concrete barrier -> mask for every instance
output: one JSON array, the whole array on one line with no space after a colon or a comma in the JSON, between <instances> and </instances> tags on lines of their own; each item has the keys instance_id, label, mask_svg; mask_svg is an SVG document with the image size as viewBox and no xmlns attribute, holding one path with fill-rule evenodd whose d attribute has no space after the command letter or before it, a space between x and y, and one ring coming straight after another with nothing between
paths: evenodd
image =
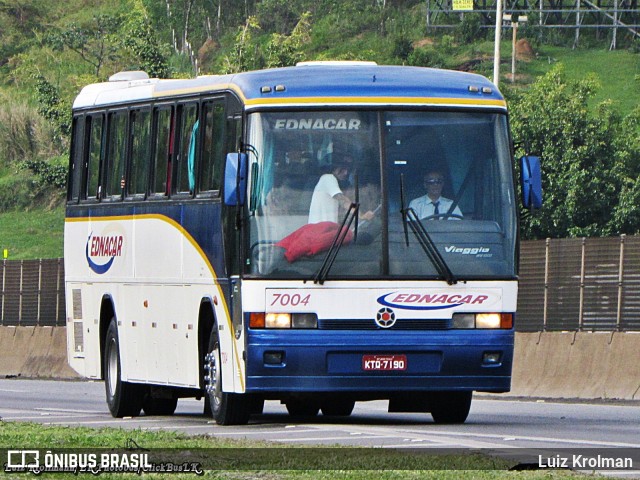
<instances>
[{"instance_id":1,"label":"concrete barrier","mask_svg":"<svg viewBox=\"0 0 640 480\"><path fill-rule=\"evenodd\" d=\"M593 333L589 332L544 332L540 333L517 333L511 395L527 397L640 400L640 332ZM77 374L67 365L66 352L66 327L4 327L0 326L0 377L12 376L50 378L78 378Z\"/></svg>"},{"instance_id":2,"label":"concrete barrier","mask_svg":"<svg viewBox=\"0 0 640 480\"><path fill-rule=\"evenodd\" d=\"M66 348L66 327L22 327L0 326L0 376L4 377L57 378L76 378L79 376L67 365Z\"/></svg>"},{"instance_id":3,"label":"concrete barrier","mask_svg":"<svg viewBox=\"0 0 640 480\"><path fill-rule=\"evenodd\" d=\"M640 332L543 332L541 333L517 333L516 338L515 358L512 383L512 395L531 397L640 400Z\"/></svg>"}]
</instances>

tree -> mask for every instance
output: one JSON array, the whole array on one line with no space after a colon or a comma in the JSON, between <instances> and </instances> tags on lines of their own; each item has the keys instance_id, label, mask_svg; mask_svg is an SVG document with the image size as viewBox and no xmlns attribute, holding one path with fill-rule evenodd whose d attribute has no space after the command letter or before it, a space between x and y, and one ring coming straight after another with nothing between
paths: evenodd
<instances>
[{"instance_id":1,"label":"tree","mask_svg":"<svg viewBox=\"0 0 640 480\"><path fill-rule=\"evenodd\" d=\"M171 74L167 58L168 56L168 48L160 43L157 37L148 15L144 6L140 0L136 0L133 11L129 15L123 27L123 36L122 43L125 48L132 53L139 63L138 68L147 72L151 77L158 78L169 78Z\"/></svg>"},{"instance_id":2,"label":"tree","mask_svg":"<svg viewBox=\"0 0 640 480\"><path fill-rule=\"evenodd\" d=\"M277 67L292 66L304 59L304 47L310 40L310 33L311 29L310 18L310 13L306 12L302 16L290 36L283 35L276 33L272 34L271 39L267 47L267 67Z\"/></svg>"},{"instance_id":3,"label":"tree","mask_svg":"<svg viewBox=\"0 0 640 480\"><path fill-rule=\"evenodd\" d=\"M50 32L46 38L47 44L55 50L62 50L66 48L78 54L82 60L92 66L96 77L100 77L101 70L105 62L115 59L116 53L120 47L116 33L119 29L123 20L120 15L109 15L102 14L93 16L92 21L84 25L71 23L64 28Z\"/></svg>"},{"instance_id":4,"label":"tree","mask_svg":"<svg viewBox=\"0 0 640 480\"><path fill-rule=\"evenodd\" d=\"M11 57L28 48L33 32L39 29L47 16L51 7L50 3L39 0L22 0L18 2L14 0L0 0L0 33L2 37L2 41L0 44L0 65L4 65Z\"/></svg>"},{"instance_id":5,"label":"tree","mask_svg":"<svg viewBox=\"0 0 640 480\"><path fill-rule=\"evenodd\" d=\"M594 77L570 83L567 79L560 64L537 81L528 91L516 95L511 102L511 123L515 139L522 147L519 153L530 152L541 154L543 161L544 206L538 214L533 216L523 211L523 233L525 238L580 236L602 236L640 231L640 223L631 219L640 217L640 206L636 201L640 192L637 182L640 166L638 158L639 130L632 120L626 122L606 103L599 105L594 116L587 104L598 85ZM621 223L626 216L630 221Z\"/></svg>"},{"instance_id":6,"label":"tree","mask_svg":"<svg viewBox=\"0 0 640 480\"><path fill-rule=\"evenodd\" d=\"M256 17L249 17L244 26L238 28L233 48L229 54L224 59L224 73L235 73L259 68L259 60L257 51L257 47L253 42L253 33L261 29Z\"/></svg>"}]
</instances>

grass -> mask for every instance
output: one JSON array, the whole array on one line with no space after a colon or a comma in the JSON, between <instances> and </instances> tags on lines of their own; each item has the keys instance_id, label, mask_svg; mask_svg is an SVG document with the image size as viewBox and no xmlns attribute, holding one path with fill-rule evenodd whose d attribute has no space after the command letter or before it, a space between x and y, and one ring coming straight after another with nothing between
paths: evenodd
<instances>
[{"instance_id":1,"label":"grass","mask_svg":"<svg viewBox=\"0 0 640 480\"><path fill-rule=\"evenodd\" d=\"M590 74L595 74L599 80L601 87L590 101L593 106L610 99L613 103L614 109L625 115L629 113L640 104L640 80L636 80L636 76L640 75L640 54L630 52L626 50L609 51L605 49L570 49L543 45L536 50L537 58L530 62L519 62L517 66L517 73L521 71L529 76L531 80L545 73L556 63L562 63L565 67L565 73L569 80L576 81L584 78ZM502 68L510 72L510 66ZM510 50L508 50L508 60L510 61ZM503 49L503 62L505 58Z\"/></svg>"},{"instance_id":2,"label":"grass","mask_svg":"<svg viewBox=\"0 0 640 480\"><path fill-rule=\"evenodd\" d=\"M263 479L324 479L367 480L373 477L383 480L390 479L476 479L480 480L510 478L529 480L546 479L592 479L592 476L577 475L571 472L550 470L513 472L508 470L512 463L483 455L426 455L387 449L364 448L360 449L330 448L295 448L264 442L227 440L211 436L189 436L167 431L122 430L122 429L46 426L28 423L0 422L0 452L4 455L3 449L41 449L42 457L48 449L67 449L64 453L80 453L79 449L97 449L98 454L135 448L148 449L151 462L163 461L180 464L185 461L202 463L206 478ZM69 479L81 476L70 473L44 473L39 478ZM115 474L101 473L100 479L139 478L137 474ZM171 474L170 479L195 478L193 474ZM5 474L5 478L23 479L28 477L24 474ZM233 467L220 469L220 461ZM316 469L313 465L320 465L323 469ZM155 478L163 478L160 473Z\"/></svg>"},{"instance_id":3,"label":"grass","mask_svg":"<svg viewBox=\"0 0 640 480\"><path fill-rule=\"evenodd\" d=\"M63 256L64 207L59 206L53 209L35 209L28 211L21 211L17 210L0 213L0 254L7 250L9 260L15 260L45 258L57 258Z\"/></svg>"}]
</instances>

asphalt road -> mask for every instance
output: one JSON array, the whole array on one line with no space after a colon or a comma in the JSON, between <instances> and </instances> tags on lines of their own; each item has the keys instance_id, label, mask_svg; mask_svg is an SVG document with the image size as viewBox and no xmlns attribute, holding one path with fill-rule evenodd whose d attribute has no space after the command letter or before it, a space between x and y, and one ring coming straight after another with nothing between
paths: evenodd
<instances>
[{"instance_id":1,"label":"asphalt road","mask_svg":"<svg viewBox=\"0 0 640 480\"><path fill-rule=\"evenodd\" d=\"M202 415L203 402L190 399L180 400L175 415L168 417L146 417L115 419L110 416L104 398L103 382L72 382L8 379L1 379L0 384L0 415L3 421L28 421L51 425L65 425L178 431L189 434L241 439L267 440L294 445L323 445L368 446L396 448L456 448L501 451L507 449L528 450L543 449L545 454L576 449L583 451L630 449L635 453L634 473L625 473L626 478L640 478L640 403L619 404L503 399L478 395L474 399L468 421L462 425L435 425L428 414L387 413L387 401L358 402L352 416L345 418L320 416L303 422L288 416L285 407L274 401L266 402L263 415L254 416L247 426L220 427Z\"/></svg>"}]
</instances>

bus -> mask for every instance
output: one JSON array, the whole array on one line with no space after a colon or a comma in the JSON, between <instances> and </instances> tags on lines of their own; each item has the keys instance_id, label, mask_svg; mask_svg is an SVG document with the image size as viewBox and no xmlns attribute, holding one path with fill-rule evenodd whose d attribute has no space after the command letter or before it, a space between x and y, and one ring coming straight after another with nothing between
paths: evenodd
<instances>
[{"instance_id":1,"label":"bus","mask_svg":"<svg viewBox=\"0 0 640 480\"><path fill-rule=\"evenodd\" d=\"M290 67L190 79L153 79L141 71L119 72L106 82L85 86L74 101L64 249L69 366L85 377L104 380L107 405L113 417L174 414L179 397L204 399L203 410L222 425L242 424L263 411L265 400L281 401L291 416L350 415L357 401L389 400L389 412L425 412L437 423L464 423L469 412L473 392L506 392L510 390L517 297L518 241L518 203L513 149L505 100L496 87L480 75L418 67L384 66L369 62L309 62ZM539 164L534 156L522 162L524 205L539 204ZM324 216L316 217L314 202L324 205Z\"/></svg>"}]
</instances>

